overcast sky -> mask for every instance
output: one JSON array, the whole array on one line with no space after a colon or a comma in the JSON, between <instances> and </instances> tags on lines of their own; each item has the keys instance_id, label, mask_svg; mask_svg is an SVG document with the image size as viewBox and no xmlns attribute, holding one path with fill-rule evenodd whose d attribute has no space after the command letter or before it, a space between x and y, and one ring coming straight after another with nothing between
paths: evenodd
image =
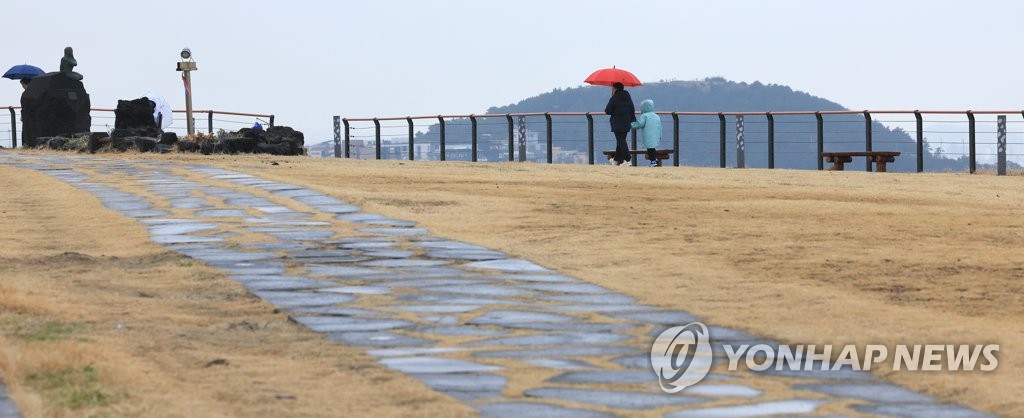
<instances>
[{"instance_id":1,"label":"overcast sky","mask_svg":"<svg viewBox=\"0 0 1024 418\"><path fill-rule=\"evenodd\" d=\"M175 109L184 108L184 94L175 65L181 47L191 47L199 69L193 76L195 108L277 114L277 123L303 130L310 144L331 138L331 115L350 117L477 113L558 88L577 86L593 70L614 65L631 70L645 82L667 79L692 80L716 75L737 81L785 84L855 109L1024 109L1024 68L1019 44L1024 38L1024 2L1010 0L950 1L936 0L888 1L671 1L542 0L492 1L349 1L186 0L155 2L131 0L53 0L46 2L4 1L2 27L8 35L0 55L0 67L28 63L56 72L64 46L72 46L94 107L115 107L118 99L138 98L151 90L166 97ZM21 89L17 82L0 79L0 106L18 105Z\"/></svg>"}]
</instances>

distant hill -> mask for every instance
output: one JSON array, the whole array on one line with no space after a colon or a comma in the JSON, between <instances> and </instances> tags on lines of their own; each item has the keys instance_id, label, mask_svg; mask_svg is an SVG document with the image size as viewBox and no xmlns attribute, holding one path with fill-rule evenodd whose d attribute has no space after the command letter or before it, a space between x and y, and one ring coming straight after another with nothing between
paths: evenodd
<instances>
[{"instance_id":1,"label":"distant hill","mask_svg":"<svg viewBox=\"0 0 1024 418\"><path fill-rule=\"evenodd\" d=\"M709 78L698 81L674 81L650 83L642 87L628 89L637 105L644 99L654 99L658 111L688 111L711 112L734 111L813 111L846 110L837 103L780 85L756 83L738 83L719 78ZM611 90L602 86L586 86L566 89L558 89L509 105L489 108L486 113L495 114L541 112L602 112ZM776 168L812 169L817 167L816 122L814 116L776 116ZM719 166L719 121L717 116L703 117L681 117L681 164L693 166ZM825 120L825 151L856 151L864 149L864 120L862 115L826 115ZM878 150L902 151L902 155L890 169L894 171L914 171L916 167L916 142L911 136L899 129L892 130L876 122L873 126L873 149ZM748 167L767 167L767 119L749 116L745 118L746 158ZM479 121L480 154L495 154L481 159L499 160L507 157L507 126L504 118ZM554 145L562 150L586 150L586 118L555 117L553 128ZM456 120L446 123L446 142L449 148L467 144L470 136L469 120ZM941 158L930 153L926 144L925 167L927 171L965 170L966 161ZM595 115L595 133L598 150L613 148L614 142L605 115ZM735 117L727 117L727 165L731 167L735 161ZM530 117L526 127L542 141L545 137L544 117ZM439 128L436 124L417 136L417 143L436 143L439 136ZM663 148L672 148L672 132L671 116L663 116L664 131ZM863 169L863 159L852 163L852 169ZM461 159L461 152L448 159ZM543 161L546 157L542 155L535 159Z\"/></svg>"}]
</instances>

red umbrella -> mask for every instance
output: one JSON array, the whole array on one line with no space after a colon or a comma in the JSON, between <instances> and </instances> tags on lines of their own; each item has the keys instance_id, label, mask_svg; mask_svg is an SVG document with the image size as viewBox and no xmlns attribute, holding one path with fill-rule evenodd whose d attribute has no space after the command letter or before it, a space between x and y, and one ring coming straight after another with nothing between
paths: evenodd
<instances>
[{"instance_id":1,"label":"red umbrella","mask_svg":"<svg viewBox=\"0 0 1024 418\"><path fill-rule=\"evenodd\" d=\"M621 83L625 86L629 87L642 86L641 81L634 75L628 71L614 67L601 69L594 72L584 80L588 84L610 86L617 82Z\"/></svg>"}]
</instances>

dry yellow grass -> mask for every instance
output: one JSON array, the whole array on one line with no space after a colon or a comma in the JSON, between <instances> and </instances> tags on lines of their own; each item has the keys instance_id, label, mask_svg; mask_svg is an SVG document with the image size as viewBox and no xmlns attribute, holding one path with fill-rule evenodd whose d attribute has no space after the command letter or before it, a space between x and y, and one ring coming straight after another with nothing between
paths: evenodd
<instances>
[{"instance_id":1,"label":"dry yellow grass","mask_svg":"<svg viewBox=\"0 0 1024 418\"><path fill-rule=\"evenodd\" d=\"M417 381L382 367L360 350L326 342L322 337L294 324L218 272L151 244L143 226L102 207L95 198L42 174L0 166L0 222L3 238L0 242L0 373L24 416L340 416L471 416L471 409L428 389Z\"/></svg>"},{"instance_id":2,"label":"dry yellow grass","mask_svg":"<svg viewBox=\"0 0 1024 418\"><path fill-rule=\"evenodd\" d=\"M1001 344L999 369L991 373L882 372L887 379L933 396L1007 416L1024 416L1024 404L1015 396L1024 391L1024 230L1024 178L957 174L920 174L667 168L654 170L629 168L497 163L486 164L274 158L280 165L269 165L267 157L219 157L206 162L282 181L312 187L393 217L416 220L436 234L496 248L635 297L645 303L686 310L717 324L734 327L794 344Z\"/></svg>"},{"instance_id":3,"label":"dry yellow grass","mask_svg":"<svg viewBox=\"0 0 1024 418\"><path fill-rule=\"evenodd\" d=\"M1007 416L1024 416L1024 404L1015 396L1024 392L1024 280L1024 178L974 175L698 169L682 168L647 169L495 163L384 162L248 156L127 156L113 158L149 158L201 162L321 190L374 212L417 221L438 235L492 247L632 296L647 304L686 310L712 322L795 344L983 344L1000 343L998 371L990 373L880 373L892 381L939 398ZM259 302L216 297L214 302L176 314L193 322L226 325L230 319L206 317L243 312L250 316ZM158 255L135 224L105 212L103 222L63 225L81 232L114 228L133 241L123 251L152 250L135 256ZM185 362L180 350L163 349L137 365L149 374L134 372L135 364L125 366L140 386ZM346 353L342 368L354 363L390 379L373 385L376 391L390 391L401 378L380 370L355 351L323 344L318 349ZM160 280L169 290L199 285L173 265L164 268L181 275ZM273 317L289 343L315 344L318 338L289 328ZM231 284L215 278L202 283L204 293L242 292ZM160 313L169 300L147 298L146 309L133 310L133 317ZM222 387L223 404L251 404L245 394ZM313 371L275 362L265 368L282 367L315 381L324 377ZM202 386L208 377L203 371L175 376L190 385ZM46 237L27 225L14 236L32 243ZM387 400L348 406L361 411L387 411ZM26 285L12 306L32 306L36 297ZM49 250L30 250L25 258L78 249L62 244ZM80 280L74 296L88 299L92 280ZM77 192L41 192L37 199L62 199ZM54 299L72 292L52 277ZM218 349L244 343L237 339L217 339ZM449 405L416 391L430 406ZM153 279L159 263L137 274ZM143 328L138 336L161 335L158 329ZM213 338L214 325L195 332ZM184 357L196 365L211 357ZM7 188L2 195L27 195ZM118 269L101 265L94 272ZM106 347L96 355L110 356Z\"/></svg>"}]
</instances>

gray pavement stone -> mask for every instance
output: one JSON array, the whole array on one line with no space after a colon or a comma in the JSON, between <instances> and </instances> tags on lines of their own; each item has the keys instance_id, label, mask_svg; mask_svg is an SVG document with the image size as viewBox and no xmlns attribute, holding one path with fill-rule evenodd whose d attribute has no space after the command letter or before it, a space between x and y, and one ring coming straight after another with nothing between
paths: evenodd
<instances>
[{"instance_id":1,"label":"gray pavement stone","mask_svg":"<svg viewBox=\"0 0 1024 418\"><path fill-rule=\"evenodd\" d=\"M693 409L675 412L665 415L666 418L717 417L741 417L775 415L794 414L808 414L813 412L824 402L819 400L798 400L774 401L741 405L700 409Z\"/></svg>"},{"instance_id":2,"label":"gray pavement stone","mask_svg":"<svg viewBox=\"0 0 1024 418\"><path fill-rule=\"evenodd\" d=\"M707 398L688 396L681 394L673 394L649 392L628 392L552 387L533 389L523 392L528 397L534 397L564 400L584 404L594 404L621 409L648 409L678 405L686 405L707 402Z\"/></svg>"},{"instance_id":3,"label":"gray pavement stone","mask_svg":"<svg viewBox=\"0 0 1024 418\"><path fill-rule=\"evenodd\" d=\"M555 418L612 418L614 415L582 409L569 408L547 404L526 402L507 402L503 403L491 403L481 404L476 407L484 418L515 418L532 417Z\"/></svg>"}]
</instances>

